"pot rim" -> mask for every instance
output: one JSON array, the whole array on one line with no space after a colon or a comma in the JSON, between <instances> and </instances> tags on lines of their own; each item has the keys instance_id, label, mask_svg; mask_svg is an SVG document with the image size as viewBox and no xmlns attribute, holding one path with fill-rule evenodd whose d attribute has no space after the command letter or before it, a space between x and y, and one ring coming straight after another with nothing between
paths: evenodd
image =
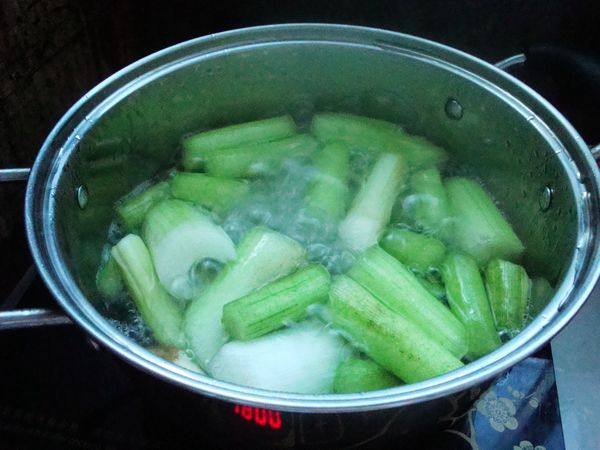
<instances>
[{"instance_id":1,"label":"pot rim","mask_svg":"<svg viewBox=\"0 0 600 450\"><path fill-rule=\"evenodd\" d=\"M156 52L122 69L100 83L72 106L57 123L43 144L31 172L27 187L25 203L26 229L31 252L44 281L54 296L71 317L90 334L127 361L151 374L205 395L233 402L286 411L313 412L349 412L397 407L434 399L474 386L504 371L537 350L563 328L584 303L600 275L600 247L598 241L598 215L593 206L598 205L600 177L597 167L581 137L561 114L537 93L523 83L490 64L463 52L435 42L408 35L375 28L329 24L281 24L239 29L189 40ZM115 97L131 88L134 82L143 76L148 80L178 67L175 62L166 60L164 65L155 66L157 61L197 47L211 54L256 43L275 43L284 41L282 32L305 37L301 40L361 43L355 38L360 37L365 45L376 46L385 51L425 52L436 54L438 58L468 73L477 68L477 76L502 92L510 101L536 103L546 116L539 122L555 139L559 149L565 149L552 131L558 127L570 138L571 149L575 150L590 175L582 182L578 174L579 169L568 152L558 152L576 197L581 199L577 204L578 228L577 247L570 266L553 299L539 316L517 336L491 353L459 369L428 380L385 390L357 394L313 395L283 393L240 386L224 382L184 369L157 356L122 335L99 314L78 288L62 262L54 230L52 193L74 146L68 147L82 130L78 125L72 130L67 128L81 110L100 107L91 103L98 96L107 109L115 102ZM70 138L56 151L56 143L66 131ZM107 95L104 91L122 81L130 81ZM553 130L545 124L549 120L555 124ZM224 48L221 44L229 40L231 47Z\"/></svg>"}]
</instances>

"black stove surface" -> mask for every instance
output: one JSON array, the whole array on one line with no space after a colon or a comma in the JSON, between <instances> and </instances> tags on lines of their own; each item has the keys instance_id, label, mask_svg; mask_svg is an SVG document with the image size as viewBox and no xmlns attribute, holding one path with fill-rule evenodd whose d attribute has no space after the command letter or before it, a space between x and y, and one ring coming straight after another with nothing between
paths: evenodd
<instances>
[{"instance_id":1,"label":"black stove surface","mask_svg":"<svg viewBox=\"0 0 600 450\"><path fill-rule=\"evenodd\" d=\"M343 429L336 415L300 415L265 410L211 400L159 380L129 365L92 341L76 325L4 331L0 337L0 449L133 449L202 448L219 449L242 448L333 448L333 443L342 437L356 448L391 448L383 430L373 429L368 438L353 439L353 429ZM470 399L475 405L466 413L452 404L439 424L439 431L422 436L394 440L394 444L405 449L514 449L559 450L564 448L552 360L548 350L544 349L514 367L487 390ZM17 288L8 299L12 306L57 308L32 265L16 283ZM356 417L360 424L369 423L366 417Z\"/></svg>"},{"instance_id":2,"label":"black stove surface","mask_svg":"<svg viewBox=\"0 0 600 450\"><path fill-rule=\"evenodd\" d=\"M0 449L89 449L236 448L250 446L265 448L287 448L296 447L321 448L340 434L352 431L337 429L330 416L304 417L212 401L156 379L128 365L87 339L84 333L73 326L6 332L2 338L0 382ZM552 363L550 359L531 357L516 366L479 397L467 415L450 411L440 424L441 431L414 439L395 441L400 448L491 449L564 449ZM364 442L365 448L389 448L385 439Z\"/></svg>"}]
</instances>

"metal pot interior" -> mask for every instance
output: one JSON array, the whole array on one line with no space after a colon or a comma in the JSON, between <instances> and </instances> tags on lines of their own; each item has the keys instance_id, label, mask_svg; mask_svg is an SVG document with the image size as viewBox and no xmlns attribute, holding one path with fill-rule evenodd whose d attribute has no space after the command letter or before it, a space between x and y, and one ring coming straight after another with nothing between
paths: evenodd
<instances>
[{"instance_id":1,"label":"metal pot interior","mask_svg":"<svg viewBox=\"0 0 600 450\"><path fill-rule=\"evenodd\" d=\"M65 263L64 274L72 278L90 303L102 311L103 303L95 289L95 276L116 200L142 181L173 166L180 151L180 136L194 131L289 112L302 124L316 111L346 111L400 123L408 132L424 136L448 150L457 165L449 170L478 177L492 193L527 247L523 262L532 276L543 276L557 284L572 264L581 219L573 186L575 168L565 147L536 112L493 82L493 77L511 84L489 66L481 69L479 61L430 43L389 33L351 29L310 32L306 29L282 27L233 35L226 34L215 41L200 41L162 52L108 81L72 113L49 145L62 148L38 164L48 166L46 179L53 192L46 202L52 215L48 230L55 242L57 255ZM460 111L447 111L449 99L458 102ZM549 208L544 206L544 192L551 190ZM62 140L67 124L71 136ZM87 196L81 195L80 185L87 191Z\"/></svg>"},{"instance_id":2,"label":"metal pot interior","mask_svg":"<svg viewBox=\"0 0 600 450\"><path fill-rule=\"evenodd\" d=\"M285 43L249 45L230 51L207 55L139 85L98 118L81 140L71 159L57 198L57 226L66 261L89 299L96 298L94 276L116 200L144 180L171 167L180 150L180 137L190 132L290 112L299 122L306 122L313 111L344 111L389 120L400 124L412 133L425 136L449 151L459 165L455 170L479 177L491 191L527 246L524 263L532 275L541 275L555 281L570 262L576 233L575 203L569 182L555 154L555 146L540 131L538 122L528 120L527 112L510 103L507 98L453 67L415 56L374 48L326 43ZM446 103L452 98L462 106L462 118L456 119L446 113ZM78 186L86 186L88 203L81 209L74 194ZM547 186L553 191L550 208L544 212L540 206Z\"/></svg>"}]
</instances>

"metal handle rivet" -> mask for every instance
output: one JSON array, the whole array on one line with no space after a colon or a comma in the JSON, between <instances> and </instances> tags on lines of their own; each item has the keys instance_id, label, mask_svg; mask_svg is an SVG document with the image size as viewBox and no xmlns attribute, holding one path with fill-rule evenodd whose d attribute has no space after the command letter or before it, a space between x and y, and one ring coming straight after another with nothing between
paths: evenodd
<instances>
[{"instance_id":1,"label":"metal handle rivet","mask_svg":"<svg viewBox=\"0 0 600 450\"><path fill-rule=\"evenodd\" d=\"M457 100L453 98L449 98L446 103L444 108L446 113L447 117L453 120L460 120L463 115L463 107Z\"/></svg>"},{"instance_id":2,"label":"metal handle rivet","mask_svg":"<svg viewBox=\"0 0 600 450\"><path fill-rule=\"evenodd\" d=\"M82 185L80 185L80 186L76 188L76 196L77 202L80 208L83 209L87 206L88 200L88 193L86 187Z\"/></svg>"},{"instance_id":3,"label":"metal handle rivet","mask_svg":"<svg viewBox=\"0 0 600 450\"><path fill-rule=\"evenodd\" d=\"M552 200L553 193L553 189L549 186L545 186L541 191L539 199L539 206L541 211L546 211L550 208Z\"/></svg>"}]
</instances>

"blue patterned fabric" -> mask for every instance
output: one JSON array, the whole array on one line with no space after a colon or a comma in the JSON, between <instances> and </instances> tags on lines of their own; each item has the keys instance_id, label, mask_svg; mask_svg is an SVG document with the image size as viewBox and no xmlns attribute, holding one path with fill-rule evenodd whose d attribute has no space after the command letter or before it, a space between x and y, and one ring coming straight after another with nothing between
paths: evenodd
<instances>
[{"instance_id":1,"label":"blue patterned fabric","mask_svg":"<svg viewBox=\"0 0 600 450\"><path fill-rule=\"evenodd\" d=\"M431 448L440 448L486 450L564 450L564 443L558 405L553 367L551 360L535 358L528 358L511 369L484 392L469 411L461 416L446 418L450 425L441 435L435 438Z\"/></svg>"}]
</instances>

